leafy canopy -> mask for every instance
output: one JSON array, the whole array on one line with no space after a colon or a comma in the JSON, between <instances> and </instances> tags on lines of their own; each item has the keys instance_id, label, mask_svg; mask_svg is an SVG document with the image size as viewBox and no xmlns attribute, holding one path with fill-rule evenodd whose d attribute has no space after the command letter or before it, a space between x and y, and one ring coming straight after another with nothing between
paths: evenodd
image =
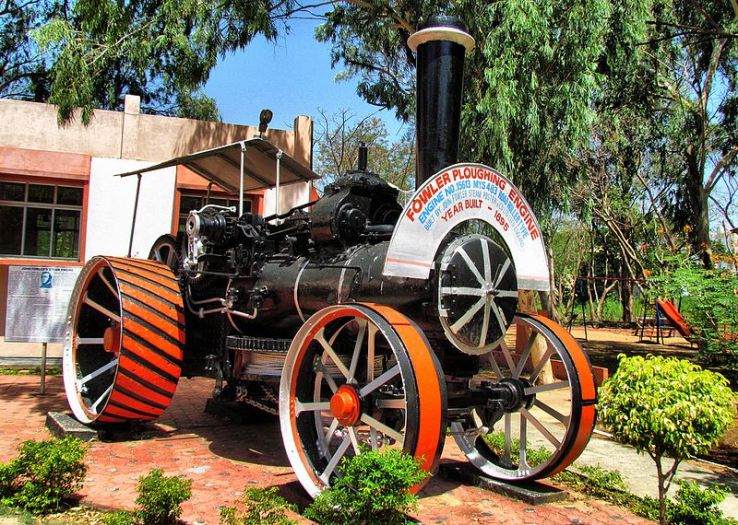
<instances>
[{"instance_id":1,"label":"leafy canopy","mask_svg":"<svg viewBox=\"0 0 738 525\"><path fill-rule=\"evenodd\" d=\"M59 121L64 124L71 119L75 108L82 108L82 123L88 123L94 108L120 109L124 93L140 94L144 111L207 119L218 119L215 104L198 90L207 80L211 70L225 53L245 47L257 33L274 40L278 30L278 23L291 13L294 5L293 0L234 0L223 2L208 0L130 0L123 2L111 0L77 0L59 16L33 33L35 41L51 62L51 94L47 101L59 105Z\"/></svg>"},{"instance_id":2,"label":"leafy canopy","mask_svg":"<svg viewBox=\"0 0 738 525\"><path fill-rule=\"evenodd\" d=\"M651 455L672 457L679 460L706 453L732 425L735 412L735 399L726 379L720 374L705 370L688 361L658 356L645 358L638 356L627 358L621 355L617 371L605 384L600 393L600 415L604 424L613 430L617 439Z\"/></svg>"}]
</instances>

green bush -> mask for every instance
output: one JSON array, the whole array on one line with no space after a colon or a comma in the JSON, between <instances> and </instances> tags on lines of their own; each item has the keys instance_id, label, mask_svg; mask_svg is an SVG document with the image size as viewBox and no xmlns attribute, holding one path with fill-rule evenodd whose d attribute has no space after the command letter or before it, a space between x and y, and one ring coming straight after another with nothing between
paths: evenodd
<instances>
[{"instance_id":1,"label":"green bush","mask_svg":"<svg viewBox=\"0 0 738 525\"><path fill-rule=\"evenodd\" d=\"M734 423L735 399L726 379L721 375L705 370L685 360L650 356L645 358L639 356L627 358L621 354L619 368L600 391L599 411L602 422L614 432L616 439L646 453L654 460L657 470L661 523L665 524L666 496L681 460L708 452ZM666 456L673 458L674 462L671 468L665 470L662 460Z\"/></svg>"},{"instance_id":2,"label":"green bush","mask_svg":"<svg viewBox=\"0 0 738 525\"><path fill-rule=\"evenodd\" d=\"M114 511L116 512L111 512L104 515L102 520L104 525L135 525L137 521L135 513L130 512L126 511Z\"/></svg>"},{"instance_id":3,"label":"green bush","mask_svg":"<svg viewBox=\"0 0 738 525\"><path fill-rule=\"evenodd\" d=\"M694 333L693 337L699 345L699 357L703 362L712 363L738 364L738 294L738 279L732 270L707 270L695 267L681 267L670 272L653 279L659 293L662 297L679 297L686 293L682 303L682 312Z\"/></svg>"},{"instance_id":4,"label":"green bush","mask_svg":"<svg viewBox=\"0 0 738 525\"><path fill-rule=\"evenodd\" d=\"M669 502L667 506L667 520L670 525L734 525L738 522L729 518L724 518L721 510L717 507L724 499L727 491L723 490L716 486L703 489L695 482L680 481L674 502Z\"/></svg>"},{"instance_id":5,"label":"green bush","mask_svg":"<svg viewBox=\"0 0 738 525\"><path fill-rule=\"evenodd\" d=\"M162 469L153 469L147 476L139 478L138 490L139 495L135 501L140 508L137 514L140 522L146 525L167 525L176 523L181 513L181 504L191 497L191 488L192 480L177 476L164 476Z\"/></svg>"},{"instance_id":6,"label":"green bush","mask_svg":"<svg viewBox=\"0 0 738 525\"><path fill-rule=\"evenodd\" d=\"M533 448L526 450L526 461L530 467L535 467L549 461L552 455L552 453L542 446L536 449ZM494 452L499 455L503 454L505 443L505 434L499 430L491 433L486 434L483 439ZM510 445L510 454L512 458L519 458L520 452L520 441L512 437Z\"/></svg>"},{"instance_id":7,"label":"green bush","mask_svg":"<svg viewBox=\"0 0 738 525\"><path fill-rule=\"evenodd\" d=\"M286 509L297 513L297 507L286 500L278 494L276 487L262 489L258 488L248 488L238 501L236 507L222 507L220 514L222 524L227 525L288 525L296 523L285 515Z\"/></svg>"},{"instance_id":8,"label":"green bush","mask_svg":"<svg viewBox=\"0 0 738 525\"><path fill-rule=\"evenodd\" d=\"M43 441L24 441L19 448L19 455L8 463L0 465L0 495L4 504L21 507L33 513L42 514L60 510L81 485L87 470L83 460L87 449L80 440L70 437L59 439L51 439Z\"/></svg>"},{"instance_id":9,"label":"green bush","mask_svg":"<svg viewBox=\"0 0 738 525\"><path fill-rule=\"evenodd\" d=\"M390 525L406 523L407 519L406 514L417 507L417 498L409 492L410 488L426 479L430 474L421 469L415 458L395 450L381 451L364 451L351 459L345 458L339 467L339 473L333 486L319 495L305 511L305 516L324 525L332 525L380 523Z\"/></svg>"}]
</instances>

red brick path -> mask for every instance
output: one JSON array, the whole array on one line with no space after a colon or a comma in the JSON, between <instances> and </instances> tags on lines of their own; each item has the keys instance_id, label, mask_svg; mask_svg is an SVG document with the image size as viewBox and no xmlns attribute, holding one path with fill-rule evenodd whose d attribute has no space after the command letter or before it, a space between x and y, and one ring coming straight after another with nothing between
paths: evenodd
<instances>
[{"instance_id":1,"label":"red brick path","mask_svg":"<svg viewBox=\"0 0 738 525\"><path fill-rule=\"evenodd\" d=\"M283 450L277 421L247 425L236 425L204 413L204 407L213 383L203 379L182 379L172 404L146 440L120 442L96 442L91 444L87 457L89 471L82 492L86 503L107 508L134 508L136 480L153 468L163 468L167 475L182 474L193 480L193 498L183 505L183 518L189 523L218 524L219 506L233 503L245 486L279 486L285 496L301 505L306 503L305 495L294 477ZM570 500L562 503L533 507L478 488L464 486L436 478L421 493L420 508L416 515L424 524L454 523L562 525L571 524L605 525L650 523L622 509L591 500ZM48 377L47 396L38 396L39 377L33 376L0 376L0 436L0 462L15 455L17 446L24 440L48 438L44 423L47 411L67 411L61 377ZM444 458L461 459L454 443L447 442Z\"/></svg>"}]
</instances>

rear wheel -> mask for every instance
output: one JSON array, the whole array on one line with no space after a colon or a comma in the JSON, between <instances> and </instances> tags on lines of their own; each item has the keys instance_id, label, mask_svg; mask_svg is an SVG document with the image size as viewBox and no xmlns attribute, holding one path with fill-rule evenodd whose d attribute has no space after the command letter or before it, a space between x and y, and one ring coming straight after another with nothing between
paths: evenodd
<instances>
[{"instance_id":1,"label":"rear wheel","mask_svg":"<svg viewBox=\"0 0 738 525\"><path fill-rule=\"evenodd\" d=\"M185 335L181 296L176 278L166 265L150 261L126 258L95 257L85 265L77 281L69 308L63 360L64 383L68 401L75 416L83 423L106 423L156 419L169 405L179 380Z\"/></svg>"},{"instance_id":2,"label":"rear wheel","mask_svg":"<svg viewBox=\"0 0 738 525\"><path fill-rule=\"evenodd\" d=\"M545 317L518 313L498 349L484 356L492 370L491 374L484 376L489 388L501 393L505 406L498 410L492 418L480 408L473 408L466 421L461 419L451 422L451 430L457 444L472 464L491 477L509 481L524 481L552 476L570 465L581 453L588 443L595 424L596 387L592 370L587 356L573 337L559 325ZM556 377L549 384L539 384L539 374L550 364ZM516 350L512 342L517 339L520 344Z\"/></svg>"}]
</instances>

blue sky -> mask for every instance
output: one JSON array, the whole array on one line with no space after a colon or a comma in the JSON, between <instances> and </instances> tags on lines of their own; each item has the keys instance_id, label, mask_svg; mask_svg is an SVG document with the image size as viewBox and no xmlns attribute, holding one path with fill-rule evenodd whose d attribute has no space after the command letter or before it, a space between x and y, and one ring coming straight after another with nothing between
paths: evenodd
<instances>
[{"instance_id":1,"label":"blue sky","mask_svg":"<svg viewBox=\"0 0 738 525\"><path fill-rule=\"evenodd\" d=\"M356 82L352 80L337 82L334 77L341 71L339 63L334 71L330 64L330 45L317 42L313 37L314 29L319 22L312 20L295 20L290 22L291 33L280 36L276 42L269 42L259 35L245 50L225 57L212 72L209 80L205 87L205 93L216 100L224 122L242 124L257 124L260 110L268 107L274 114L271 126L276 128L291 129L294 117L302 114L316 117L320 107L330 115L344 108L348 108L360 118L376 112L377 108L366 103L356 93ZM385 121L390 133L395 133L402 127L395 119L393 113L385 110L376 114Z\"/></svg>"}]
</instances>

